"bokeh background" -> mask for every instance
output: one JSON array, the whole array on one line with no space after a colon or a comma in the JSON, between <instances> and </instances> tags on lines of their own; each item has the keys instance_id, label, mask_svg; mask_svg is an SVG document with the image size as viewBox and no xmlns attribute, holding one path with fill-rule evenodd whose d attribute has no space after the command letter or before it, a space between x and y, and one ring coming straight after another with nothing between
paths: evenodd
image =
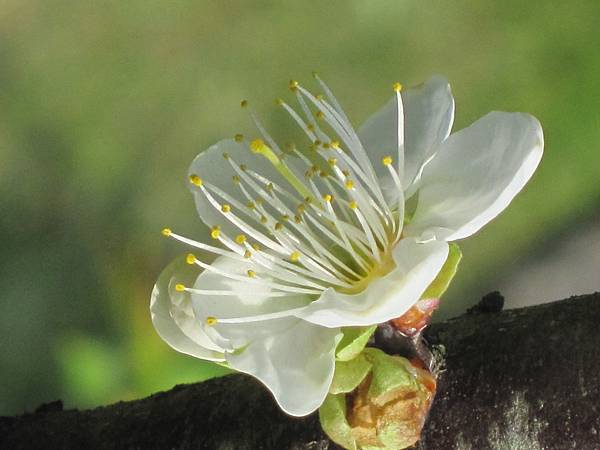
<instances>
[{"instance_id":1,"label":"bokeh background","mask_svg":"<svg viewBox=\"0 0 600 450\"><path fill-rule=\"evenodd\" d=\"M314 69L329 83L357 125L391 96L391 83L416 84L437 72L450 78L457 104L455 129L462 128L492 109L533 112L545 128L546 153L538 173L509 209L479 234L463 243L464 262L438 317L457 315L488 291L501 288L510 306L551 300L599 288L600 160L600 5L599 1L422 1L418 0L276 1L129 1L3 0L0 11L0 414L15 414L60 397L68 407L85 407L136 397L219 374L225 370L172 352L154 333L147 309L152 285L162 268L185 248L161 238L159 230L166 225L195 238L206 236L186 187L185 170L195 155L213 142L236 133L254 134L246 112L239 109L239 100L247 97L276 136L285 137L292 124L272 99L289 95L286 82L293 77L309 83Z\"/></svg>"}]
</instances>

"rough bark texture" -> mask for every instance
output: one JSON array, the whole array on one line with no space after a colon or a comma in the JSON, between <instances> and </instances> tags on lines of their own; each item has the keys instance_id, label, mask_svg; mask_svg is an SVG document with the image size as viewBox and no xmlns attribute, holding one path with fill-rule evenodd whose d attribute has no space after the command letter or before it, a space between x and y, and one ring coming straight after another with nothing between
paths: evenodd
<instances>
[{"instance_id":1,"label":"rough bark texture","mask_svg":"<svg viewBox=\"0 0 600 450\"><path fill-rule=\"evenodd\" d=\"M438 393L418 449L497 449L501 450L574 449L600 449L600 293L523 309L495 313L489 303L459 318L431 326L427 334L429 342L443 345L446 350L446 369L441 375ZM338 448L323 435L316 415L300 419L291 418L281 413L266 390L251 378L241 375L233 375L198 384L181 386L145 399L120 403L87 411L63 410L59 402L43 406L34 413L0 419L0 449L36 448L103 449L274 449L322 450Z\"/></svg>"}]
</instances>

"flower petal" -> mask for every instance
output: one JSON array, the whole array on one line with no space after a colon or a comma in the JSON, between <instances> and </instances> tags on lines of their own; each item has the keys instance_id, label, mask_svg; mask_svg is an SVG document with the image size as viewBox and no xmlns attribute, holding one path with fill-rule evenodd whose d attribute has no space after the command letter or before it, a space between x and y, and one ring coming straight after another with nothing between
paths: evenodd
<instances>
[{"instance_id":1,"label":"flower petal","mask_svg":"<svg viewBox=\"0 0 600 450\"><path fill-rule=\"evenodd\" d=\"M365 290L357 294L342 294L330 288L325 291L320 298L294 314L310 322L327 327L360 326L381 323L400 316L418 301L421 295L435 278L447 258L448 252L448 244L440 241L431 241L427 243L418 243L415 239L407 238L400 241L393 251L393 257L396 267L388 274L371 282Z\"/></svg>"},{"instance_id":2,"label":"flower petal","mask_svg":"<svg viewBox=\"0 0 600 450\"><path fill-rule=\"evenodd\" d=\"M394 162L394 167L402 167L404 159L403 148L403 142L398 142L398 119L403 120L403 116L399 117L398 110L398 102L395 94L385 105L366 120L361 126L358 131L358 136L364 147L375 170L381 188L384 196L389 205L395 204L397 200L396 186L393 181L389 173L388 168L383 165L382 161L386 156L391 156Z\"/></svg>"},{"instance_id":3,"label":"flower petal","mask_svg":"<svg viewBox=\"0 0 600 450\"><path fill-rule=\"evenodd\" d=\"M204 183L210 183L228 194L242 205L246 205L249 200L245 197L240 188L232 179L237 174L229 160L225 159L224 154L228 155L237 166L245 166L275 183L287 188L288 184L266 158L251 151L248 142L244 141L238 142L232 139L227 139L218 142L199 154L192 163L188 171L188 175L198 175ZM220 210L215 209L209 202L200 188L190 182L189 186L194 196L197 210L203 222L209 226L219 225L230 234L239 232L237 227L231 224L223 215ZM234 213L240 215L253 226L260 227L259 223L236 210L235 206L231 205ZM259 195L250 188L248 191L255 200ZM221 204L230 203L215 195Z\"/></svg>"},{"instance_id":4,"label":"flower petal","mask_svg":"<svg viewBox=\"0 0 600 450\"><path fill-rule=\"evenodd\" d=\"M332 381L335 364L335 348L342 336L339 329L321 327L293 317L262 322L263 326L269 327L270 322L282 322L276 326L279 331L266 333L261 339L253 340L244 350L226 355L229 366L239 371L250 374L259 379L271 391L282 410L293 416L304 416L314 411L323 403Z\"/></svg>"},{"instance_id":5,"label":"flower petal","mask_svg":"<svg viewBox=\"0 0 600 450\"><path fill-rule=\"evenodd\" d=\"M420 86L402 91L404 115L404 141L403 162L404 170L401 178L405 191L409 189L421 166L435 151L438 145L449 135L454 115L454 102L448 81L444 77L436 75ZM372 161L387 199L395 203L394 185L386 168L381 164L382 158L389 155L396 159L398 144L398 112L396 96L392 96L387 103L361 126L358 133Z\"/></svg>"},{"instance_id":6,"label":"flower petal","mask_svg":"<svg viewBox=\"0 0 600 450\"><path fill-rule=\"evenodd\" d=\"M189 298L185 293L177 292L174 288L174 283L185 282L190 279L192 280L197 276L185 262L184 258L180 257L167 266L160 276L152 291L150 308L153 325L162 339L177 351L199 358L214 361L225 361L224 356L220 348L209 339L198 324L190 304Z\"/></svg>"},{"instance_id":7,"label":"flower petal","mask_svg":"<svg viewBox=\"0 0 600 450\"><path fill-rule=\"evenodd\" d=\"M454 118L454 101L448 80L444 76L434 75L422 85L405 90L402 94L405 116L404 173L402 179L405 191L409 190L419 172L421 167L435 152L439 144L449 136Z\"/></svg>"},{"instance_id":8,"label":"flower petal","mask_svg":"<svg viewBox=\"0 0 600 450\"><path fill-rule=\"evenodd\" d=\"M199 321L199 326L203 326L209 317L217 318L217 323L209 327L204 327L207 333L212 337L216 336L227 341L234 348L240 348L265 335L282 331L287 325L282 321L268 321L269 327L264 326L265 321L254 318L265 315L274 315L278 317L284 317L293 315L292 310L302 307L310 303L310 297L303 294L291 294L283 296L272 296L273 289L267 285L261 284L260 280L268 281L268 274L257 267L250 261L240 261L225 257L218 257L211 265L213 269L246 279L244 281L228 278L219 273L206 270L199 275L193 284L193 288L205 291L230 291L235 295L215 295L190 293L195 314ZM250 269L255 271L257 279L249 278L246 273ZM231 323L226 322L227 319L240 319Z\"/></svg>"},{"instance_id":9,"label":"flower petal","mask_svg":"<svg viewBox=\"0 0 600 450\"><path fill-rule=\"evenodd\" d=\"M473 234L500 213L523 187L533 174L541 159L543 151L543 135L541 126L537 119L530 115L521 113L492 112L465 129L449 137L441 146L435 157L425 168L423 172L416 211L405 231L406 235L432 237L449 241L464 238Z\"/></svg>"}]
</instances>

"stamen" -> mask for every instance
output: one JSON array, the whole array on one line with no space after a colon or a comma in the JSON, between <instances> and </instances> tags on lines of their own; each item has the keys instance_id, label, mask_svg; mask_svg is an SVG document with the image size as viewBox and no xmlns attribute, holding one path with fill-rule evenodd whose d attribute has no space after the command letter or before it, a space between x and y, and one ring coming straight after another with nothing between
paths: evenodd
<instances>
[{"instance_id":1,"label":"stamen","mask_svg":"<svg viewBox=\"0 0 600 450\"><path fill-rule=\"evenodd\" d=\"M395 168L391 164L386 164L384 163L387 167L389 171L396 188L398 195L397 208L398 214L398 218L397 222L394 222L396 234L394 235L396 236L394 242L396 242L400 239L403 227L404 217L404 202L405 204L404 192L402 186L401 181L397 173Z\"/></svg>"},{"instance_id":2,"label":"stamen","mask_svg":"<svg viewBox=\"0 0 600 450\"><path fill-rule=\"evenodd\" d=\"M215 247L199 242L193 240L174 233L172 233L168 236L178 241L191 246L217 255L224 256L237 261L244 261L244 259L236 253L225 250L221 248Z\"/></svg>"},{"instance_id":3,"label":"stamen","mask_svg":"<svg viewBox=\"0 0 600 450\"><path fill-rule=\"evenodd\" d=\"M362 227L365 233L370 246L372 255L378 262L381 262L380 252L370 227L362 214L359 209L355 201L349 203L349 206L354 212Z\"/></svg>"},{"instance_id":4,"label":"stamen","mask_svg":"<svg viewBox=\"0 0 600 450\"><path fill-rule=\"evenodd\" d=\"M201 178L197 175L193 174L189 176L190 183L191 183L194 185L199 187L202 186L203 182Z\"/></svg>"}]
</instances>

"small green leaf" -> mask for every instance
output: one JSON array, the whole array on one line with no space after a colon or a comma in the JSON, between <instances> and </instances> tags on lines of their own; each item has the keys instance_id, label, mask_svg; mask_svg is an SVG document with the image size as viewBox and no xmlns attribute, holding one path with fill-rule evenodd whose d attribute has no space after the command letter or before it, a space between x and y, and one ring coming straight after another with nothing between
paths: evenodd
<instances>
[{"instance_id":1,"label":"small green leaf","mask_svg":"<svg viewBox=\"0 0 600 450\"><path fill-rule=\"evenodd\" d=\"M338 346L336 354L336 359L339 361L348 361L354 358L360 354L368 342L371 336L375 331L378 325L374 325L369 327L344 327L342 330L344 335Z\"/></svg>"},{"instance_id":2,"label":"small green leaf","mask_svg":"<svg viewBox=\"0 0 600 450\"><path fill-rule=\"evenodd\" d=\"M337 394L351 392L361 383L371 370L372 365L365 357L363 354L361 354L349 361L336 361L334 377L329 392L332 394Z\"/></svg>"},{"instance_id":3,"label":"small green leaf","mask_svg":"<svg viewBox=\"0 0 600 450\"><path fill-rule=\"evenodd\" d=\"M447 259L438 275L426 290L421 298L440 298L447 289L456 273L457 269L462 257L462 253L458 245L454 243L449 243L449 253Z\"/></svg>"},{"instance_id":4,"label":"small green leaf","mask_svg":"<svg viewBox=\"0 0 600 450\"><path fill-rule=\"evenodd\" d=\"M319 409L319 417L321 425L325 433L335 442L346 449L351 450L356 450L357 448L355 440L352 434L352 430L346 419L346 405L345 394L339 394L335 395L329 394L322 405Z\"/></svg>"},{"instance_id":5,"label":"small green leaf","mask_svg":"<svg viewBox=\"0 0 600 450\"><path fill-rule=\"evenodd\" d=\"M389 397L394 395L400 389L407 389L416 390L418 387L412 367L409 361L402 357L388 355L379 349L372 348L368 348L363 352L367 358L371 362L373 377L369 388L368 395L374 403L383 406Z\"/></svg>"}]
</instances>

